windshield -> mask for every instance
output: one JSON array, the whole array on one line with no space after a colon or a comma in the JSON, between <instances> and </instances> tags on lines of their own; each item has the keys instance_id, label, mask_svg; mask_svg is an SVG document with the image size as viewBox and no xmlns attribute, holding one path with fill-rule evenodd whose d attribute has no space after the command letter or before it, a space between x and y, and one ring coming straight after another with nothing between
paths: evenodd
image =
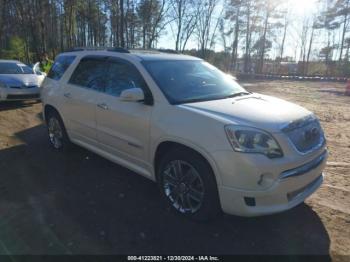
<instances>
[{"instance_id":1,"label":"windshield","mask_svg":"<svg viewBox=\"0 0 350 262\"><path fill-rule=\"evenodd\" d=\"M156 82L171 104L176 104L214 100L222 99L230 97L236 94L243 94L248 92L238 84L234 80L232 77L222 72L215 67L206 62L199 60L170 60L165 61L144 61L143 63L148 71Z\"/></svg>"},{"instance_id":2,"label":"windshield","mask_svg":"<svg viewBox=\"0 0 350 262\"><path fill-rule=\"evenodd\" d=\"M0 63L0 74L34 74L33 69L32 69L24 64L19 63L1 62Z\"/></svg>"}]
</instances>

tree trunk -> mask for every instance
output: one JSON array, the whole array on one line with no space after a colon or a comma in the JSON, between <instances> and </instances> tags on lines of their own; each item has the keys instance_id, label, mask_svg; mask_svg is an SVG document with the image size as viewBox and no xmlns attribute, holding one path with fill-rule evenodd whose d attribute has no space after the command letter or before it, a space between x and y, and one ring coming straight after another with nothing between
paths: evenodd
<instances>
[{"instance_id":1,"label":"tree trunk","mask_svg":"<svg viewBox=\"0 0 350 262\"><path fill-rule=\"evenodd\" d=\"M123 48L125 48L124 29L124 21L125 17L124 16L124 0L120 0L120 46Z\"/></svg>"},{"instance_id":2,"label":"tree trunk","mask_svg":"<svg viewBox=\"0 0 350 262\"><path fill-rule=\"evenodd\" d=\"M310 54L311 54L312 47L314 35L314 27L312 27L311 35L310 38L308 51L307 56L305 70L305 74L308 75L309 69Z\"/></svg>"},{"instance_id":3,"label":"tree trunk","mask_svg":"<svg viewBox=\"0 0 350 262\"><path fill-rule=\"evenodd\" d=\"M270 16L269 11L266 15L264 25L264 30L262 40L262 46L260 56L258 70L259 73L262 73L263 69L265 53L266 39L267 30L269 17Z\"/></svg>"},{"instance_id":4,"label":"tree trunk","mask_svg":"<svg viewBox=\"0 0 350 262\"><path fill-rule=\"evenodd\" d=\"M182 29L182 4L183 4L182 0L179 0L178 7L178 18L177 16L178 24L177 33L176 37L175 48L176 51L179 51L180 40L180 36Z\"/></svg>"},{"instance_id":5,"label":"tree trunk","mask_svg":"<svg viewBox=\"0 0 350 262\"><path fill-rule=\"evenodd\" d=\"M344 46L345 37L347 29L348 14L347 11L344 15L344 21L342 34L340 50L339 61L342 61L342 58ZM347 9L349 6L349 4L350 0L348 0L346 6Z\"/></svg>"},{"instance_id":6,"label":"tree trunk","mask_svg":"<svg viewBox=\"0 0 350 262\"><path fill-rule=\"evenodd\" d=\"M251 9L250 11L251 6L249 3L247 12L247 18L246 35L246 42L245 49L244 66L244 72L247 73L248 73L249 54L250 44L250 21Z\"/></svg>"},{"instance_id":7,"label":"tree trunk","mask_svg":"<svg viewBox=\"0 0 350 262\"><path fill-rule=\"evenodd\" d=\"M281 70L281 66L280 66L283 59L284 52L284 48L285 44L286 36L288 26L288 22L286 17L285 20L283 35L281 46L280 55L280 60L278 64L279 66L278 71L280 74Z\"/></svg>"}]
</instances>

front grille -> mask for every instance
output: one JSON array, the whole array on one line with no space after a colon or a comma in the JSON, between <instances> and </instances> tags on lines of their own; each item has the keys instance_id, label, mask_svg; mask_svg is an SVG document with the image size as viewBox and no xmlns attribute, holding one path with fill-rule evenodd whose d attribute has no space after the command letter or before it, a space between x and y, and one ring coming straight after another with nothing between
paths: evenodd
<instances>
[{"instance_id":1,"label":"front grille","mask_svg":"<svg viewBox=\"0 0 350 262\"><path fill-rule=\"evenodd\" d=\"M26 89L35 88L39 87L35 85L32 85L28 86L10 86L10 88L17 89Z\"/></svg>"},{"instance_id":2,"label":"front grille","mask_svg":"<svg viewBox=\"0 0 350 262\"><path fill-rule=\"evenodd\" d=\"M8 95L7 98L9 100L27 99L39 99L40 97L40 95L38 94L33 94L35 95L29 94L31 95Z\"/></svg>"},{"instance_id":3,"label":"front grille","mask_svg":"<svg viewBox=\"0 0 350 262\"><path fill-rule=\"evenodd\" d=\"M313 117L308 117L291 123L282 130L288 137L299 152L306 153L314 150L321 147L325 143L325 139L323 131L317 119Z\"/></svg>"}]
</instances>

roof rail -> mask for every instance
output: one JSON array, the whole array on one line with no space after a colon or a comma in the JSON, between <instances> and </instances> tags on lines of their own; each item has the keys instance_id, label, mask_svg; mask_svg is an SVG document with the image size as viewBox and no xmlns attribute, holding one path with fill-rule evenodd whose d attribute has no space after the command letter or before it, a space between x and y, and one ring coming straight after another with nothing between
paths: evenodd
<instances>
[{"instance_id":1,"label":"roof rail","mask_svg":"<svg viewBox=\"0 0 350 262\"><path fill-rule=\"evenodd\" d=\"M74 47L70 49L69 49L65 52L71 52L86 51L93 51L102 50L106 50L106 47L92 47L89 46L85 47Z\"/></svg>"},{"instance_id":2,"label":"roof rail","mask_svg":"<svg viewBox=\"0 0 350 262\"><path fill-rule=\"evenodd\" d=\"M162 49L150 48L146 49L142 48L133 48L135 49L130 49L131 52L143 52L147 53L151 52L156 53L162 53L177 54L181 54L175 50L171 49Z\"/></svg>"},{"instance_id":3,"label":"roof rail","mask_svg":"<svg viewBox=\"0 0 350 262\"><path fill-rule=\"evenodd\" d=\"M128 49L120 47L78 47L67 50L66 52L70 52L87 51L99 51L97 50L104 51L102 50L113 52L126 53L130 53L130 51ZM165 53L174 54L179 54L179 52L175 50L171 49L154 49L150 48L152 49L133 49L131 50L139 51L143 51L148 52L146 51L155 52Z\"/></svg>"},{"instance_id":4,"label":"roof rail","mask_svg":"<svg viewBox=\"0 0 350 262\"><path fill-rule=\"evenodd\" d=\"M115 52L124 53L129 53L131 52L127 49L120 47L114 47L112 48L108 48L107 51Z\"/></svg>"},{"instance_id":5,"label":"roof rail","mask_svg":"<svg viewBox=\"0 0 350 262\"><path fill-rule=\"evenodd\" d=\"M124 53L131 53L128 50L120 47L76 47L68 50L65 52L71 52L88 51L104 51L102 50L108 51Z\"/></svg>"},{"instance_id":6,"label":"roof rail","mask_svg":"<svg viewBox=\"0 0 350 262\"><path fill-rule=\"evenodd\" d=\"M175 50L171 49L157 49L155 50L163 53L178 54L179 54L179 52Z\"/></svg>"}]
</instances>

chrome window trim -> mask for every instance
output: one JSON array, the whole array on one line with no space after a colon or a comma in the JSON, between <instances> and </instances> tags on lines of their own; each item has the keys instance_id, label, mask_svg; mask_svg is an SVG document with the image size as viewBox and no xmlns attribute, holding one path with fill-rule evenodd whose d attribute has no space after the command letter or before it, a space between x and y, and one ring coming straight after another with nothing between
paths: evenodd
<instances>
[{"instance_id":1,"label":"chrome window trim","mask_svg":"<svg viewBox=\"0 0 350 262\"><path fill-rule=\"evenodd\" d=\"M315 115L309 115L305 117L292 121L285 125L281 127L281 131L286 133L296 129L301 128L307 125L316 120L318 120Z\"/></svg>"}]
</instances>

